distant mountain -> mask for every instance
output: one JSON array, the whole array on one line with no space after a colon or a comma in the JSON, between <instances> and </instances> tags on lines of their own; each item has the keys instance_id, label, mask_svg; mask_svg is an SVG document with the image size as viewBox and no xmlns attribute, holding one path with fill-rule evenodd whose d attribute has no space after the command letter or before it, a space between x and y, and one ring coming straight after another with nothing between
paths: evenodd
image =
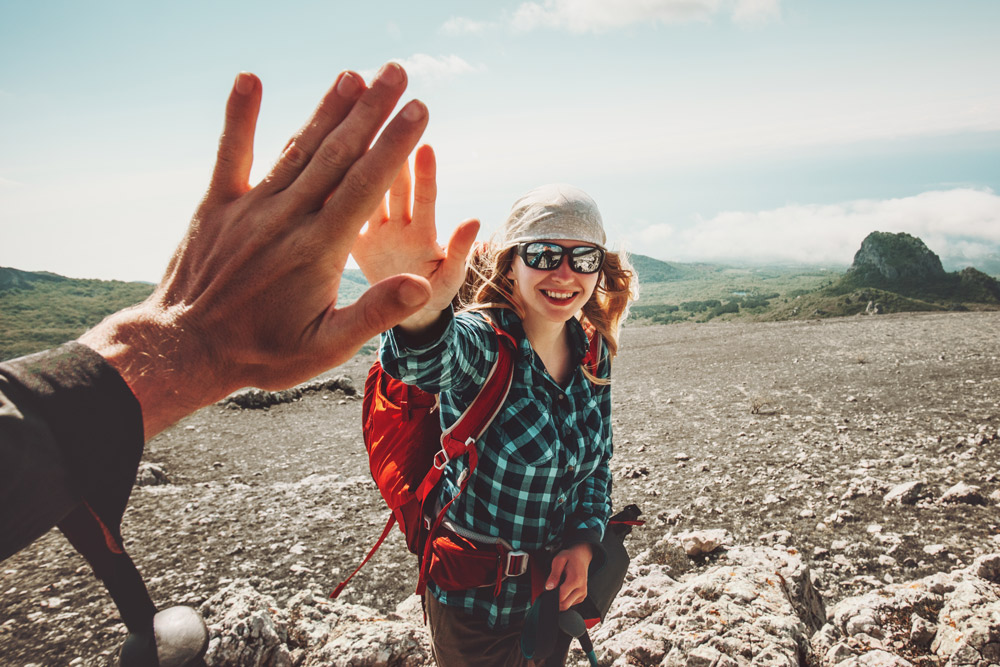
<instances>
[{"instance_id":1,"label":"distant mountain","mask_svg":"<svg viewBox=\"0 0 1000 667\"><path fill-rule=\"evenodd\" d=\"M640 284L666 282L682 279L690 276L694 271L690 266L666 262L642 255L632 253L630 260L639 278Z\"/></svg>"},{"instance_id":2,"label":"distant mountain","mask_svg":"<svg viewBox=\"0 0 1000 667\"><path fill-rule=\"evenodd\" d=\"M0 267L0 291L17 288L26 289L30 289L35 283L42 282L59 282L69 280L69 279L59 275L46 272L29 272L11 268Z\"/></svg>"},{"instance_id":3,"label":"distant mountain","mask_svg":"<svg viewBox=\"0 0 1000 667\"><path fill-rule=\"evenodd\" d=\"M778 319L843 316L861 313L881 313L945 310L992 309L1000 308L1000 281L970 266L957 272L945 272L940 258L917 237L904 233L876 232L867 235L855 256L852 265L844 275L830 285L788 301L768 312L763 319Z\"/></svg>"},{"instance_id":4,"label":"distant mountain","mask_svg":"<svg viewBox=\"0 0 1000 667\"><path fill-rule=\"evenodd\" d=\"M872 232L864 239L851 267L842 278L826 290L831 293L844 293L863 288L874 288L889 291L905 297L932 302L1000 304L1000 282L970 266L959 272L946 272L939 257L926 246L921 239L905 233Z\"/></svg>"}]
</instances>

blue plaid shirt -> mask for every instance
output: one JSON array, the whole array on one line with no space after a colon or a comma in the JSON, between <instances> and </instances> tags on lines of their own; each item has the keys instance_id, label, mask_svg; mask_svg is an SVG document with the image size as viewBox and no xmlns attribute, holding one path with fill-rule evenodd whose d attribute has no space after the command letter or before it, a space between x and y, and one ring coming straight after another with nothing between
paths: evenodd
<instances>
[{"instance_id":1,"label":"blue plaid shirt","mask_svg":"<svg viewBox=\"0 0 1000 667\"><path fill-rule=\"evenodd\" d=\"M574 373L565 388L555 382L527 340L518 315L509 309L490 310L490 317L518 341L512 385L503 408L477 445L480 460L464 492L449 508L447 518L459 526L486 535L504 538L513 548L531 552L546 548L563 548L583 542L599 545L610 513L612 436L610 386L593 384L584 375L579 364L587 350L587 337L577 319L569 321ZM482 315L475 313L450 314L441 337L429 344L408 348L403 333L393 330L382 335L380 361L388 374L440 396L442 429L454 423L475 397L497 357L500 339ZM443 604L457 607L497 628L521 621L531 604L531 576L527 574L504 580L498 597L491 586L447 593L429 581L428 590ZM467 456L450 462L439 487L442 505L459 491L458 477L467 466ZM597 376L609 377L610 365L604 345Z\"/></svg>"}]
</instances>

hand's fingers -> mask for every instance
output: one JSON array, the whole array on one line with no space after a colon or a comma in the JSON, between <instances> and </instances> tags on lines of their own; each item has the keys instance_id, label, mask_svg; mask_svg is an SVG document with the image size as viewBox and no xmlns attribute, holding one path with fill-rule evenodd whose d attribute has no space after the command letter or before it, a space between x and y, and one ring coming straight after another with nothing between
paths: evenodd
<instances>
[{"instance_id":1,"label":"hand's fingers","mask_svg":"<svg viewBox=\"0 0 1000 667\"><path fill-rule=\"evenodd\" d=\"M566 577L562 583L560 589L560 609L565 610L584 600L586 596L587 586L587 582L585 574L581 574L574 571L573 568L567 568Z\"/></svg>"},{"instance_id":2,"label":"hand's fingers","mask_svg":"<svg viewBox=\"0 0 1000 667\"><path fill-rule=\"evenodd\" d=\"M346 117L366 87L363 80L357 73L349 72L342 72L334 84L327 92L307 123L286 145L281 156L262 185L262 190L272 192L279 191L289 186L302 172L329 133L335 129Z\"/></svg>"},{"instance_id":3,"label":"hand's fingers","mask_svg":"<svg viewBox=\"0 0 1000 667\"><path fill-rule=\"evenodd\" d=\"M344 120L326 136L304 170L287 191L297 204L296 208L306 211L317 211L368 149L372 141L390 114L406 87L406 77L402 67L390 62L382 69L370 88L362 94ZM394 178L402 162L392 168L390 177ZM368 188L355 182L351 190L361 185L363 190ZM366 215L372 207L373 201L364 210ZM379 192L384 193L388 186L387 181ZM408 106L401 113L405 113Z\"/></svg>"},{"instance_id":4,"label":"hand's fingers","mask_svg":"<svg viewBox=\"0 0 1000 667\"><path fill-rule=\"evenodd\" d=\"M436 237L435 216L435 206L437 193L436 178L436 163L434 151L428 144L418 147L414 162L414 176L413 232L419 234L430 234Z\"/></svg>"},{"instance_id":5,"label":"hand's fingers","mask_svg":"<svg viewBox=\"0 0 1000 667\"><path fill-rule=\"evenodd\" d=\"M480 228L479 220L471 219L463 222L456 228L448 242L446 258L439 269L442 279L445 283L459 285L465 280L467 258Z\"/></svg>"},{"instance_id":6,"label":"hand's fingers","mask_svg":"<svg viewBox=\"0 0 1000 667\"><path fill-rule=\"evenodd\" d=\"M368 216L369 231L372 229L373 225L378 226L385 222L389 219L389 207L388 209L386 198L382 197L373 213Z\"/></svg>"},{"instance_id":7,"label":"hand's fingers","mask_svg":"<svg viewBox=\"0 0 1000 667\"><path fill-rule=\"evenodd\" d=\"M404 274L390 277L372 286L354 303L338 310L324 324L328 338L325 342L330 351L348 358L375 335L387 330L421 309L431 297L431 288L425 278Z\"/></svg>"},{"instance_id":8,"label":"hand's fingers","mask_svg":"<svg viewBox=\"0 0 1000 667\"><path fill-rule=\"evenodd\" d=\"M374 146L354 163L343 180L324 205L320 220L330 225L330 242L333 247L349 247L364 221L376 207L419 139L428 121L427 109L421 102L414 100L407 104L385 128Z\"/></svg>"},{"instance_id":9,"label":"hand's fingers","mask_svg":"<svg viewBox=\"0 0 1000 667\"><path fill-rule=\"evenodd\" d=\"M411 178L408 159L399 171L389 190L388 200L389 202L389 218L393 220L399 221L405 224L409 222L411 213L410 204Z\"/></svg>"},{"instance_id":10,"label":"hand's fingers","mask_svg":"<svg viewBox=\"0 0 1000 667\"><path fill-rule=\"evenodd\" d=\"M557 555L553 560L550 571L550 573L544 585L546 590L551 590L556 588L560 584L566 564L566 559Z\"/></svg>"},{"instance_id":11,"label":"hand's fingers","mask_svg":"<svg viewBox=\"0 0 1000 667\"><path fill-rule=\"evenodd\" d=\"M228 199L238 197L247 190L250 170L252 165L254 133L261 100L261 87L259 79L251 73L241 72L236 78L226 106L225 124L219 144L216 163L210 184L209 195Z\"/></svg>"}]
</instances>

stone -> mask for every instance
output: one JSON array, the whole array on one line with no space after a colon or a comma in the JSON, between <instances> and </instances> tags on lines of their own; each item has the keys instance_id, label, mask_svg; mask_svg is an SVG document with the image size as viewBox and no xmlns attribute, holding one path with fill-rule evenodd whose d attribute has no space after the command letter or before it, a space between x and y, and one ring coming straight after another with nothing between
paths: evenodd
<instances>
[{"instance_id":1,"label":"stone","mask_svg":"<svg viewBox=\"0 0 1000 667\"><path fill-rule=\"evenodd\" d=\"M711 529L713 530L687 531L678 534L675 538L676 541L688 556L697 556L710 553L720 548L729 538L728 532L723 529Z\"/></svg>"},{"instance_id":2,"label":"stone","mask_svg":"<svg viewBox=\"0 0 1000 667\"><path fill-rule=\"evenodd\" d=\"M143 462L139 465L136 475L135 486L154 486L169 485L171 482L166 472L159 464Z\"/></svg>"},{"instance_id":3,"label":"stone","mask_svg":"<svg viewBox=\"0 0 1000 667\"><path fill-rule=\"evenodd\" d=\"M204 654L208 645L208 632L204 620L194 609L184 606L174 606L159 612L154 616L153 624L159 667L183 667L190 664Z\"/></svg>"},{"instance_id":4,"label":"stone","mask_svg":"<svg viewBox=\"0 0 1000 667\"><path fill-rule=\"evenodd\" d=\"M894 486L883 498L884 505L890 505L894 504L911 505L916 504L924 488L924 483L920 481L912 481Z\"/></svg>"},{"instance_id":5,"label":"stone","mask_svg":"<svg viewBox=\"0 0 1000 667\"><path fill-rule=\"evenodd\" d=\"M980 492L980 487L967 484L963 482L959 482L947 490L938 501L944 503L960 503L976 505L986 505L987 501Z\"/></svg>"}]
</instances>

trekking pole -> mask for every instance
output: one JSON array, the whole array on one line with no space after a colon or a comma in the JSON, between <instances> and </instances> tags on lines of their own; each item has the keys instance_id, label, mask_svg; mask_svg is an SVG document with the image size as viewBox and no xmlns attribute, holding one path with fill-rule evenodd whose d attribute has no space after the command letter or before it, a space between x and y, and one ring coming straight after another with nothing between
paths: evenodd
<instances>
[{"instance_id":1,"label":"trekking pole","mask_svg":"<svg viewBox=\"0 0 1000 667\"><path fill-rule=\"evenodd\" d=\"M588 633L585 629L583 633L577 638L580 644L581 648L585 653L592 667L598 667L598 662L594 647Z\"/></svg>"},{"instance_id":2,"label":"trekking pole","mask_svg":"<svg viewBox=\"0 0 1000 667\"><path fill-rule=\"evenodd\" d=\"M565 612L560 613L558 621L559 627L564 633L578 640L582 651L586 654L589 662L592 667L598 667L598 660L584 620L580 613L574 610L570 610Z\"/></svg>"}]
</instances>

